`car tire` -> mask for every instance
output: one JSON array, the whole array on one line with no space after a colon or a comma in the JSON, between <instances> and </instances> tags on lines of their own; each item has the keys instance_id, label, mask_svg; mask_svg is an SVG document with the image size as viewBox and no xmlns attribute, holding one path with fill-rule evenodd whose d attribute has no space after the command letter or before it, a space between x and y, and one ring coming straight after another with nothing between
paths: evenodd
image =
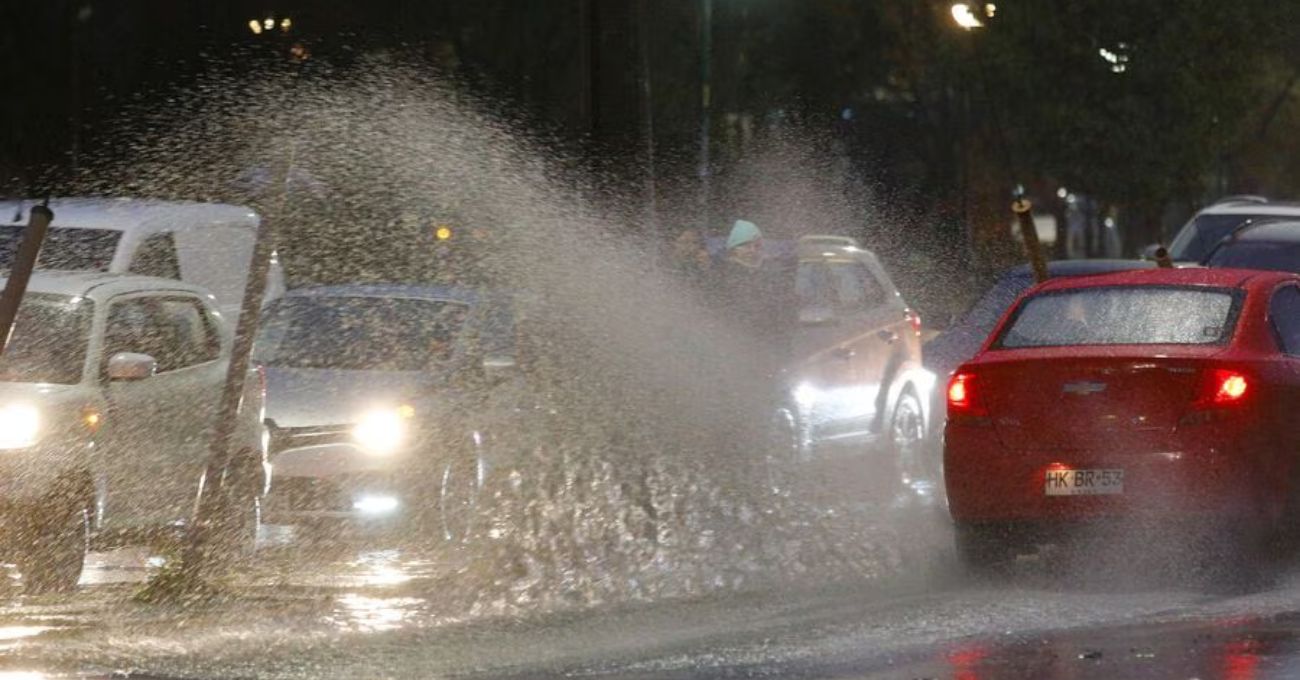
<instances>
[{"instance_id":1,"label":"car tire","mask_svg":"<svg viewBox=\"0 0 1300 680\"><path fill-rule=\"evenodd\" d=\"M934 469L925 458L926 429L922 404L909 385L900 394L890 419L887 434L889 446L895 462L899 483L906 489L916 490L919 483L938 485Z\"/></svg>"},{"instance_id":2,"label":"car tire","mask_svg":"<svg viewBox=\"0 0 1300 680\"><path fill-rule=\"evenodd\" d=\"M444 542L451 545L459 545L469 542L474 534L478 508L479 494L478 466L476 460L461 460L448 461L444 466L440 478L438 500L439 528Z\"/></svg>"},{"instance_id":3,"label":"car tire","mask_svg":"<svg viewBox=\"0 0 1300 680\"><path fill-rule=\"evenodd\" d=\"M25 529L26 544L21 547L16 560L27 592L34 594L66 592L75 589L81 577L89 544L90 518L90 494L83 489L71 493L73 501L58 493L43 506L52 510L45 513L35 513Z\"/></svg>"},{"instance_id":4,"label":"car tire","mask_svg":"<svg viewBox=\"0 0 1300 680\"><path fill-rule=\"evenodd\" d=\"M769 424L769 433L764 464L764 482L768 491L778 494L785 493L789 491L796 473L798 463L806 457L807 443L798 417L794 409L782 406L774 413Z\"/></svg>"}]
</instances>

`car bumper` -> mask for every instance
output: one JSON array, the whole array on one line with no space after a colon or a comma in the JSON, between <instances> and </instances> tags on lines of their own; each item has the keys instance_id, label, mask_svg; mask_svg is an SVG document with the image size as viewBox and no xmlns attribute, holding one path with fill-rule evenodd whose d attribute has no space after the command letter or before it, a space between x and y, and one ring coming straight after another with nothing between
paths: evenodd
<instances>
[{"instance_id":1,"label":"car bumper","mask_svg":"<svg viewBox=\"0 0 1300 680\"><path fill-rule=\"evenodd\" d=\"M350 444L332 444L280 451L272 460L273 482L263 508L263 521L272 524L297 524L315 521L352 521L360 523L384 523L409 516L436 502L437 476L428 466L416 464L412 455L394 455L390 457L375 457Z\"/></svg>"},{"instance_id":2,"label":"car bumper","mask_svg":"<svg viewBox=\"0 0 1300 680\"><path fill-rule=\"evenodd\" d=\"M41 501L52 492L60 476L86 463L86 456L91 452L87 444L63 444L0 451L0 499L13 503L33 503Z\"/></svg>"},{"instance_id":3,"label":"car bumper","mask_svg":"<svg viewBox=\"0 0 1300 680\"><path fill-rule=\"evenodd\" d=\"M1102 446L1010 451L1004 448L991 427L949 426L944 442L944 476L951 515L958 522L1051 522L1127 516L1184 517L1202 513L1259 516L1280 514L1286 491L1279 460L1273 460L1266 450L1247 440L1194 432L1153 447L1150 442ZM1123 470L1122 491L1104 495L1049 495L1049 474L1075 470Z\"/></svg>"}]
</instances>

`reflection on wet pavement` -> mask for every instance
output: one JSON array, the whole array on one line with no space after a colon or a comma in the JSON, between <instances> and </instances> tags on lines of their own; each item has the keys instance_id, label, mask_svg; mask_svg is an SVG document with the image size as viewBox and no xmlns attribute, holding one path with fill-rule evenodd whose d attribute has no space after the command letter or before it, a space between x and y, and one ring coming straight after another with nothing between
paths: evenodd
<instances>
[{"instance_id":1,"label":"reflection on wet pavement","mask_svg":"<svg viewBox=\"0 0 1300 680\"><path fill-rule=\"evenodd\" d=\"M356 593L348 593L337 598L337 607L334 619L340 628L362 632L381 632L400 628L417 613L417 609L426 602L422 598L400 597L389 598L369 597Z\"/></svg>"}]
</instances>

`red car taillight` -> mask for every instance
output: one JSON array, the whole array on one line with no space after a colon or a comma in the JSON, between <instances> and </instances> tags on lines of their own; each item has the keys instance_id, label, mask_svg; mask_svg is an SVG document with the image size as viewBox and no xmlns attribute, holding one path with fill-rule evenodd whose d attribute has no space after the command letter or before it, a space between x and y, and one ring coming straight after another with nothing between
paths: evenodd
<instances>
[{"instance_id":1,"label":"red car taillight","mask_svg":"<svg viewBox=\"0 0 1300 680\"><path fill-rule=\"evenodd\" d=\"M987 412L983 405L983 401L980 395L975 374L968 372L958 372L952 376L949 382L947 392L948 412L950 419L964 416L969 417L982 418L987 416Z\"/></svg>"},{"instance_id":2,"label":"red car taillight","mask_svg":"<svg viewBox=\"0 0 1300 680\"><path fill-rule=\"evenodd\" d=\"M1252 380L1247 374L1233 369L1215 368L1203 372L1199 390L1188 413L1182 419L1180 424L1191 425L1211 422L1227 415L1237 407L1247 402L1252 392Z\"/></svg>"},{"instance_id":3,"label":"red car taillight","mask_svg":"<svg viewBox=\"0 0 1300 680\"><path fill-rule=\"evenodd\" d=\"M1203 408L1213 408L1233 405L1244 401L1250 392L1250 380L1244 373L1234 370L1220 368L1207 370L1203 376L1200 392L1195 402L1195 406Z\"/></svg>"}]
</instances>

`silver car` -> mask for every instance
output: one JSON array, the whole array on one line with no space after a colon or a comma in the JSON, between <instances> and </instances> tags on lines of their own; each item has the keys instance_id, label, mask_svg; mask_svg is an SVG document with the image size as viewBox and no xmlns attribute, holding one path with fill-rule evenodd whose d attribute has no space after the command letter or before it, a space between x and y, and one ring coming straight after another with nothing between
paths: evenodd
<instances>
[{"instance_id":1,"label":"silver car","mask_svg":"<svg viewBox=\"0 0 1300 680\"><path fill-rule=\"evenodd\" d=\"M478 295L465 290L440 286L358 284L294 289L266 309L253 357L268 379L267 414L275 482L266 507L266 521L279 525L373 527L428 516L438 505L446 472L445 452L456 433L438 432L439 412L456 382L482 367L467 328L483 326Z\"/></svg>"}]
</instances>

